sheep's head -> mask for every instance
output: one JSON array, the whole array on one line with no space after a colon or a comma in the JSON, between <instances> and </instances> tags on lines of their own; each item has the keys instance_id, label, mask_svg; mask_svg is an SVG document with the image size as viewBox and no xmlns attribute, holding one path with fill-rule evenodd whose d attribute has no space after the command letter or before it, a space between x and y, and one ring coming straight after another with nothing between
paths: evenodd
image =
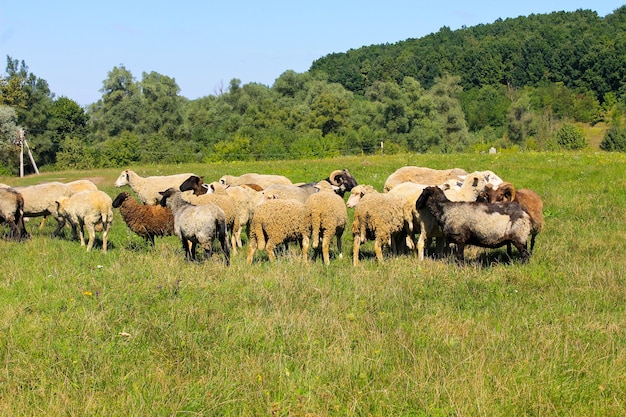
<instances>
[{"instance_id":1,"label":"sheep's head","mask_svg":"<svg viewBox=\"0 0 626 417\"><path fill-rule=\"evenodd\" d=\"M117 197L113 200L112 205L113 208L117 208L121 206L125 200L126 201L129 197L130 199L130 194L127 192L120 192Z\"/></svg>"},{"instance_id":2,"label":"sheep's head","mask_svg":"<svg viewBox=\"0 0 626 417\"><path fill-rule=\"evenodd\" d=\"M160 203L161 206L166 207L167 205L167 199L171 197L173 195L178 192L175 188L169 188L166 190L161 192L161 190L159 193L162 197Z\"/></svg>"},{"instance_id":3,"label":"sheep's head","mask_svg":"<svg viewBox=\"0 0 626 417\"><path fill-rule=\"evenodd\" d=\"M333 185L339 188L335 191L343 197L344 193L351 191L354 187L358 185L356 179L352 175L346 168L341 170L336 170L331 173L327 181Z\"/></svg>"},{"instance_id":4,"label":"sheep's head","mask_svg":"<svg viewBox=\"0 0 626 417\"><path fill-rule=\"evenodd\" d=\"M416 202L416 209L422 209L427 206L428 201L432 196L439 195L443 196L445 199L445 194L441 188L434 186L429 186L424 189L419 197Z\"/></svg>"},{"instance_id":5,"label":"sheep's head","mask_svg":"<svg viewBox=\"0 0 626 417\"><path fill-rule=\"evenodd\" d=\"M130 181L129 179L130 175L130 170L127 169L123 171L122 172L118 178L115 183L115 186L119 188L125 185L128 185Z\"/></svg>"},{"instance_id":6,"label":"sheep's head","mask_svg":"<svg viewBox=\"0 0 626 417\"><path fill-rule=\"evenodd\" d=\"M363 196L368 193L376 192L372 185L358 185L351 190L351 194L346 203L348 208L354 208L358 203Z\"/></svg>"},{"instance_id":7,"label":"sheep's head","mask_svg":"<svg viewBox=\"0 0 626 417\"><path fill-rule=\"evenodd\" d=\"M330 183L330 182L324 180L315 184L314 186L318 191L335 192L339 189L339 187Z\"/></svg>"},{"instance_id":8,"label":"sheep's head","mask_svg":"<svg viewBox=\"0 0 626 417\"><path fill-rule=\"evenodd\" d=\"M188 178L181 184L179 188L181 192L192 190L194 195L201 195L206 193L206 189L203 186L203 177L193 175Z\"/></svg>"},{"instance_id":9,"label":"sheep's head","mask_svg":"<svg viewBox=\"0 0 626 417\"><path fill-rule=\"evenodd\" d=\"M499 185L490 195L490 202L494 203L499 202L501 203L506 202L510 202L514 201L516 197L516 193L515 188L511 183L506 182Z\"/></svg>"}]
</instances>

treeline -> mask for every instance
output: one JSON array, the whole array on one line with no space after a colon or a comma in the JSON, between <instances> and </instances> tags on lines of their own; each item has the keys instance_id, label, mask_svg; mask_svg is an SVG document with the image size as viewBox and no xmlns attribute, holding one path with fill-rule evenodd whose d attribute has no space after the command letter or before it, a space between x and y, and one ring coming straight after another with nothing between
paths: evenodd
<instances>
[{"instance_id":1,"label":"treeline","mask_svg":"<svg viewBox=\"0 0 626 417\"><path fill-rule=\"evenodd\" d=\"M610 126L600 148L607 150L626 150L626 132L621 123L626 103L626 6L603 18L591 11L562 12L509 19L454 31L444 27L434 34L389 45L376 45L327 56L315 61L305 74L287 70L270 86L253 83L243 85L236 78L211 95L191 101L181 96L174 78L154 72L141 74L140 80L122 65L113 68L103 82L101 99L84 109L68 97L55 97L46 81L30 73L26 63L7 56L6 73L0 77L0 173L17 173L18 149L14 144L19 125L27 131L26 137L40 168L76 169L149 163L164 163L266 159L295 159L366 153L487 151L490 147L539 150L584 148L589 144L580 125L604 122Z\"/></svg>"}]
</instances>

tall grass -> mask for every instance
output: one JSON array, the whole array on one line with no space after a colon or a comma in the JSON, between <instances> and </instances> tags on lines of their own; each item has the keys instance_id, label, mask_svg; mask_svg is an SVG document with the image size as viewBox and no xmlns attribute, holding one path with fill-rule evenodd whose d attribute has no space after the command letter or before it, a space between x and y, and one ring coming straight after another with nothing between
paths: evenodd
<instances>
[{"instance_id":1,"label":"tall grass","mask_svg":"<svg viewBox=\"0 0 626 417\"><path fill-rule=\"evenodd\" d=\"M37 218L26 225L33 238L20 244L1 239L0 320L0 416L268 415L287 416L337 415L434 416L623 416L626 412L626 263L624 256L626 229L624 155L603 153L491 154L487 155L412 155L340 158L319 161L135 167L142 176L192 171L211 181L226 173L273 172L287 175L295 181L323 179L334 169L347 167L359 181L381 188L388 174L404 164L441 168L456 166L471 170L490 169L520 187L534 188L545 200L546 225L528 265L507 261L505 250L467 250L468 265L458 268L451 258L420 262L412 256L387 257L382 265L376 262L371 244L363 247L365 258L357 268L351 267L351 235L344 236L345 259L338 259L334 248L330 267L318 260L304 265L293 248L271 265L262 253L248 266L245 250L233 257L231 267L225 267L217 250L214 259L192 264L185 261L179 242L173 237L160 239L152 249L128 230L116 211L109 253L87 252L68 236L52 239L53 220L39 230ZM22 179L0 178L0 182L18 185L58 179L94 178L114 198L118 191L112 185L121 169L81 172L52 172Z\"/></svg>"}]
</instances>

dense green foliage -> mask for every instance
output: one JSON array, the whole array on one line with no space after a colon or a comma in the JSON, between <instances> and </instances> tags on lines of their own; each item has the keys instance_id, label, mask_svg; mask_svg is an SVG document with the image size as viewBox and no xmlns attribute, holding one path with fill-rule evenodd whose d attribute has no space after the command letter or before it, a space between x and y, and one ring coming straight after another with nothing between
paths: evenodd
<instances>
[{"instance_id":1,"label":"dense green foliage","mask_svg":"<svg viewBox=\"0 0 626 417\"><path fill-rule=\"evenodd\" d=\"M12 107L18 120L12 121L3 116L0 122L24 127L39 166L49 169L121 166L133 163L144 163L295 159L395 152L446 153L462 151L482 152L492 147L543 150L573 147L569 139L565 143L556 136L562 125L609 123L621 120L626 104L626 5L604 18L589 10L520 17L453 31L446 27L420 39L410 39L391 45L376 45L328 55L313 62L310 70L300 74L287 69L271 87L255 83L243 84L236 78L214 94L191 101L181 96L174 78L154 72L143 72L139 81L123 64L111 70L103 82L100 99L83 109L68 97L56 98L45 81L30 73L25 63L7 56L6 73L0 77L0 106ZM6 138L0 152L3 172L16 172L17 152Z\"/></svg>"},{"instance_id":2,"label":"dense green foliage","mask_svg":"<svg viewBox=\"0 0 626 417\"><path fill-rule=\"evenodd\" d=\"M246 172L276 173L304 183L327 176L331 170L347 167L359 182L381 188L387 176L401 165L419 165L439 168L490 169L517 186L535 189L543 199L546 222L529 263L508 262L505 249L467 249L467 266L457 267L453 257L420 261L413 256L386 256L382 264L376 262L371 241L362 247L363 260L356 269L351 263L351 232L344 233L344 259L338 258L335 244L331 246L331 265L325 266L320 259L303 264L295 244L270 264L262 252L250 266L244 250L233 256L227 268L219 251L203 263L188 263L176 237L159 238L152 249L126 227L116 208L107 255L97 250L87 253L66 229L60 238L50 238L55 225L52 219L40 230L38 218L25 225L33 238L19 244L0 237L0 415L24 417L121 416L430 416L550 417L575 416L622 417L626 414L626 261L624 257L626 218L624 214L626 154L602 152L504 152L496 154L408 154L343 157L311 160L133 166L142 176L195 172L210 180ZM19 179L0 176L0 182L22 185L45 181L91 178L112 197L121 191L112 185L122 169L47 172ZM0 224L0 235L9 229Z\"/></svg>"}]
</instances>

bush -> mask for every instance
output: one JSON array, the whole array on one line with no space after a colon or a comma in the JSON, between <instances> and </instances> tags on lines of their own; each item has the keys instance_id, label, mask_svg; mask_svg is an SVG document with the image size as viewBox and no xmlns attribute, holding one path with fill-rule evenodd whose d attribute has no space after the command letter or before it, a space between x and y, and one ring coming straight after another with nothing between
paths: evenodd
<instances>
[{"instance_id":1,"label":"bush","mask_svg":"<svg viewBox=\"0 0 626 417\"><path fill-rule=\"evenodd\" d=\"M574 126L569 124L564 124L559 130L556 135L558 145L562 148L572 150L582 149L588 146L588 142L584 135L583 130Z\"/></svg>"},{"instance_id":2,"label":"bush","mask_svg":"<svg viewBox=\"0 0 626 417\"><path fill-rule=\"evenodd\" d=\"M607 131L603 140L600 145L600 149L607 151L613 151L626 152L626 129L616 126L611 126Z\"/></svg>"}]
</instances>

